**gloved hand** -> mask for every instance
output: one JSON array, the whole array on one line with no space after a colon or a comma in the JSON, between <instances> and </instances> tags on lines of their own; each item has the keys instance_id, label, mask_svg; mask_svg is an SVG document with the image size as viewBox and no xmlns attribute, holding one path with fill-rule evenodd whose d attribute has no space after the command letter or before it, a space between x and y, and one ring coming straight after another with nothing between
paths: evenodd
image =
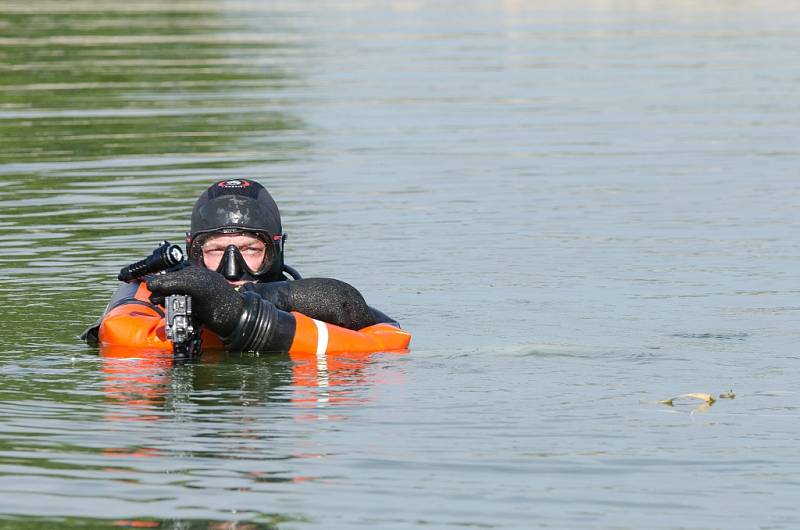
<instances>
[{"instance_id":1,"label":"gloved hand","mask_svg":"<svg viewBox=\"0 0 800 530\"><path fill-rule=\"evenodd\" d=\"M358 330L377 323L374 313L358 290L343 281L327 278L309 278L292 281L281 281L265 283L247 283L241 289L243 293L251 291L257 293L261 298L270 302L283 311L297 311L309 317L349 329Z\"/></svg>"},{"instance_id":2,"label":"gloved hand","mask_svg":"<svg viewBox=\"0 0 800 530\"><path fill-rule=\"evenodd\" d=\"M174 294L183 294L191 296L193 312L199 321L204 324L211 330L221 336L229 334L235 327L244 310L244 299L221 274L196 265L191 265L177 271L149 277L147 281L147 287L154 293L151 299L156 298L163 300L164 296Z\"/></svg>"}]
</instances>

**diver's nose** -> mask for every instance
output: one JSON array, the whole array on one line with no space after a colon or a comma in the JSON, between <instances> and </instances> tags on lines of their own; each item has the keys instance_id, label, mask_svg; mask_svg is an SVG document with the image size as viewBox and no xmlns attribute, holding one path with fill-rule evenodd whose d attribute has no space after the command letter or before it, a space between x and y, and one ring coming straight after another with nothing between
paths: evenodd
<instances>
[{"instance_id":1,"label":"diver's nose","mask_svg":"<svg viewBox=\"0 0 800 530\"><path fill-rule=\"evenodd\" d=\"M241 263L243 259L238 249L235 245L229 245L226 248L218 270L227 280L231 281L240 280L244 275L244 269Z\"/></svg>"}]
</instances>

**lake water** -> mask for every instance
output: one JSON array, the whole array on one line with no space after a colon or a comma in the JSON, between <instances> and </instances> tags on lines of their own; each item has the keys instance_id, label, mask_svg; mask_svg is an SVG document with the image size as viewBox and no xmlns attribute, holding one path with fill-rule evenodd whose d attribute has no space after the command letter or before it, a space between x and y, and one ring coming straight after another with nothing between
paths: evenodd
<instances>
[{"instance_id":1,"label":"lake water","mask_svg":"<svg viewBox=\"0 0 800 530\"><path fill-rule=\"evenodd\" d=\"M798 275L800 208L797 89L800 6L775 0L703 1L323 1L21 2L1 0L0 9L0 301L3 307L0 345L0 528L326 529L337 528L598 528L631 529L798 528L800 380ZM76 336L103 311L121 266L146 255L161 239L181 240L194 198L215 179L251 177L269 187L283 211L288 261L305 275L345 279L414 334L410 354L377 354L365 362L339 361L324 378L282 357L215 355L182 367L154 358L110 358L81 343ZM728 393L736 399L659 402L688 393Z\"/></svg>"}]
</instances>

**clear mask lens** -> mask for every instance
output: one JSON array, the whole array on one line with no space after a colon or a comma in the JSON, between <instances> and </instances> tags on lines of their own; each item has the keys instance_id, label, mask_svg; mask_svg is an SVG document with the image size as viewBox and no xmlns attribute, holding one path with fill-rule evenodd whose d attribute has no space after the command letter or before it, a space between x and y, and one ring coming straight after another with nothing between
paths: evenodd
<instances>
[{"instance_id":1,"label":"clear mask lens","mask_svg":"<svg viewBox=\"0 0 800 530\"><path fill-rule=\"evenodd\" d=\"M255 276L265 273L273 263L275 255L275 248L272 242L272 238L267 234L249 232L227 233L216 232L198 235L192 242L189 249L189 258L195 263L221 273L229 280L256 280ZM237 241L235 236L248 236L242 241ZM254 243L251 239L255 237L258 241Z\"/></svg>"}]
</instances>

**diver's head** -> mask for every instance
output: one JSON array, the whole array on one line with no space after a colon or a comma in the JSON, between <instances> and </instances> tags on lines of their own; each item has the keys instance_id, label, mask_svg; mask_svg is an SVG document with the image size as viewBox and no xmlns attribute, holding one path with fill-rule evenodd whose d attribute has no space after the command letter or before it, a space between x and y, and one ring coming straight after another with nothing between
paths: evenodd
<instances>
[{"instance_id":1,"label":"diver's head","mask_svg":"<svg viewBox=\"0 0 800 530\"><path fill-rule=\"evenodd\" d=\"M285 238L277 205L265 188L256 182L243 179L231 179L217 182L208 188L195 203L192 214L190 231L187 235L187 253L193 262L221 273L232 283L240 284L247 281L274 281L283 279L283 243Z\"/></svg>"}]
</instances>

